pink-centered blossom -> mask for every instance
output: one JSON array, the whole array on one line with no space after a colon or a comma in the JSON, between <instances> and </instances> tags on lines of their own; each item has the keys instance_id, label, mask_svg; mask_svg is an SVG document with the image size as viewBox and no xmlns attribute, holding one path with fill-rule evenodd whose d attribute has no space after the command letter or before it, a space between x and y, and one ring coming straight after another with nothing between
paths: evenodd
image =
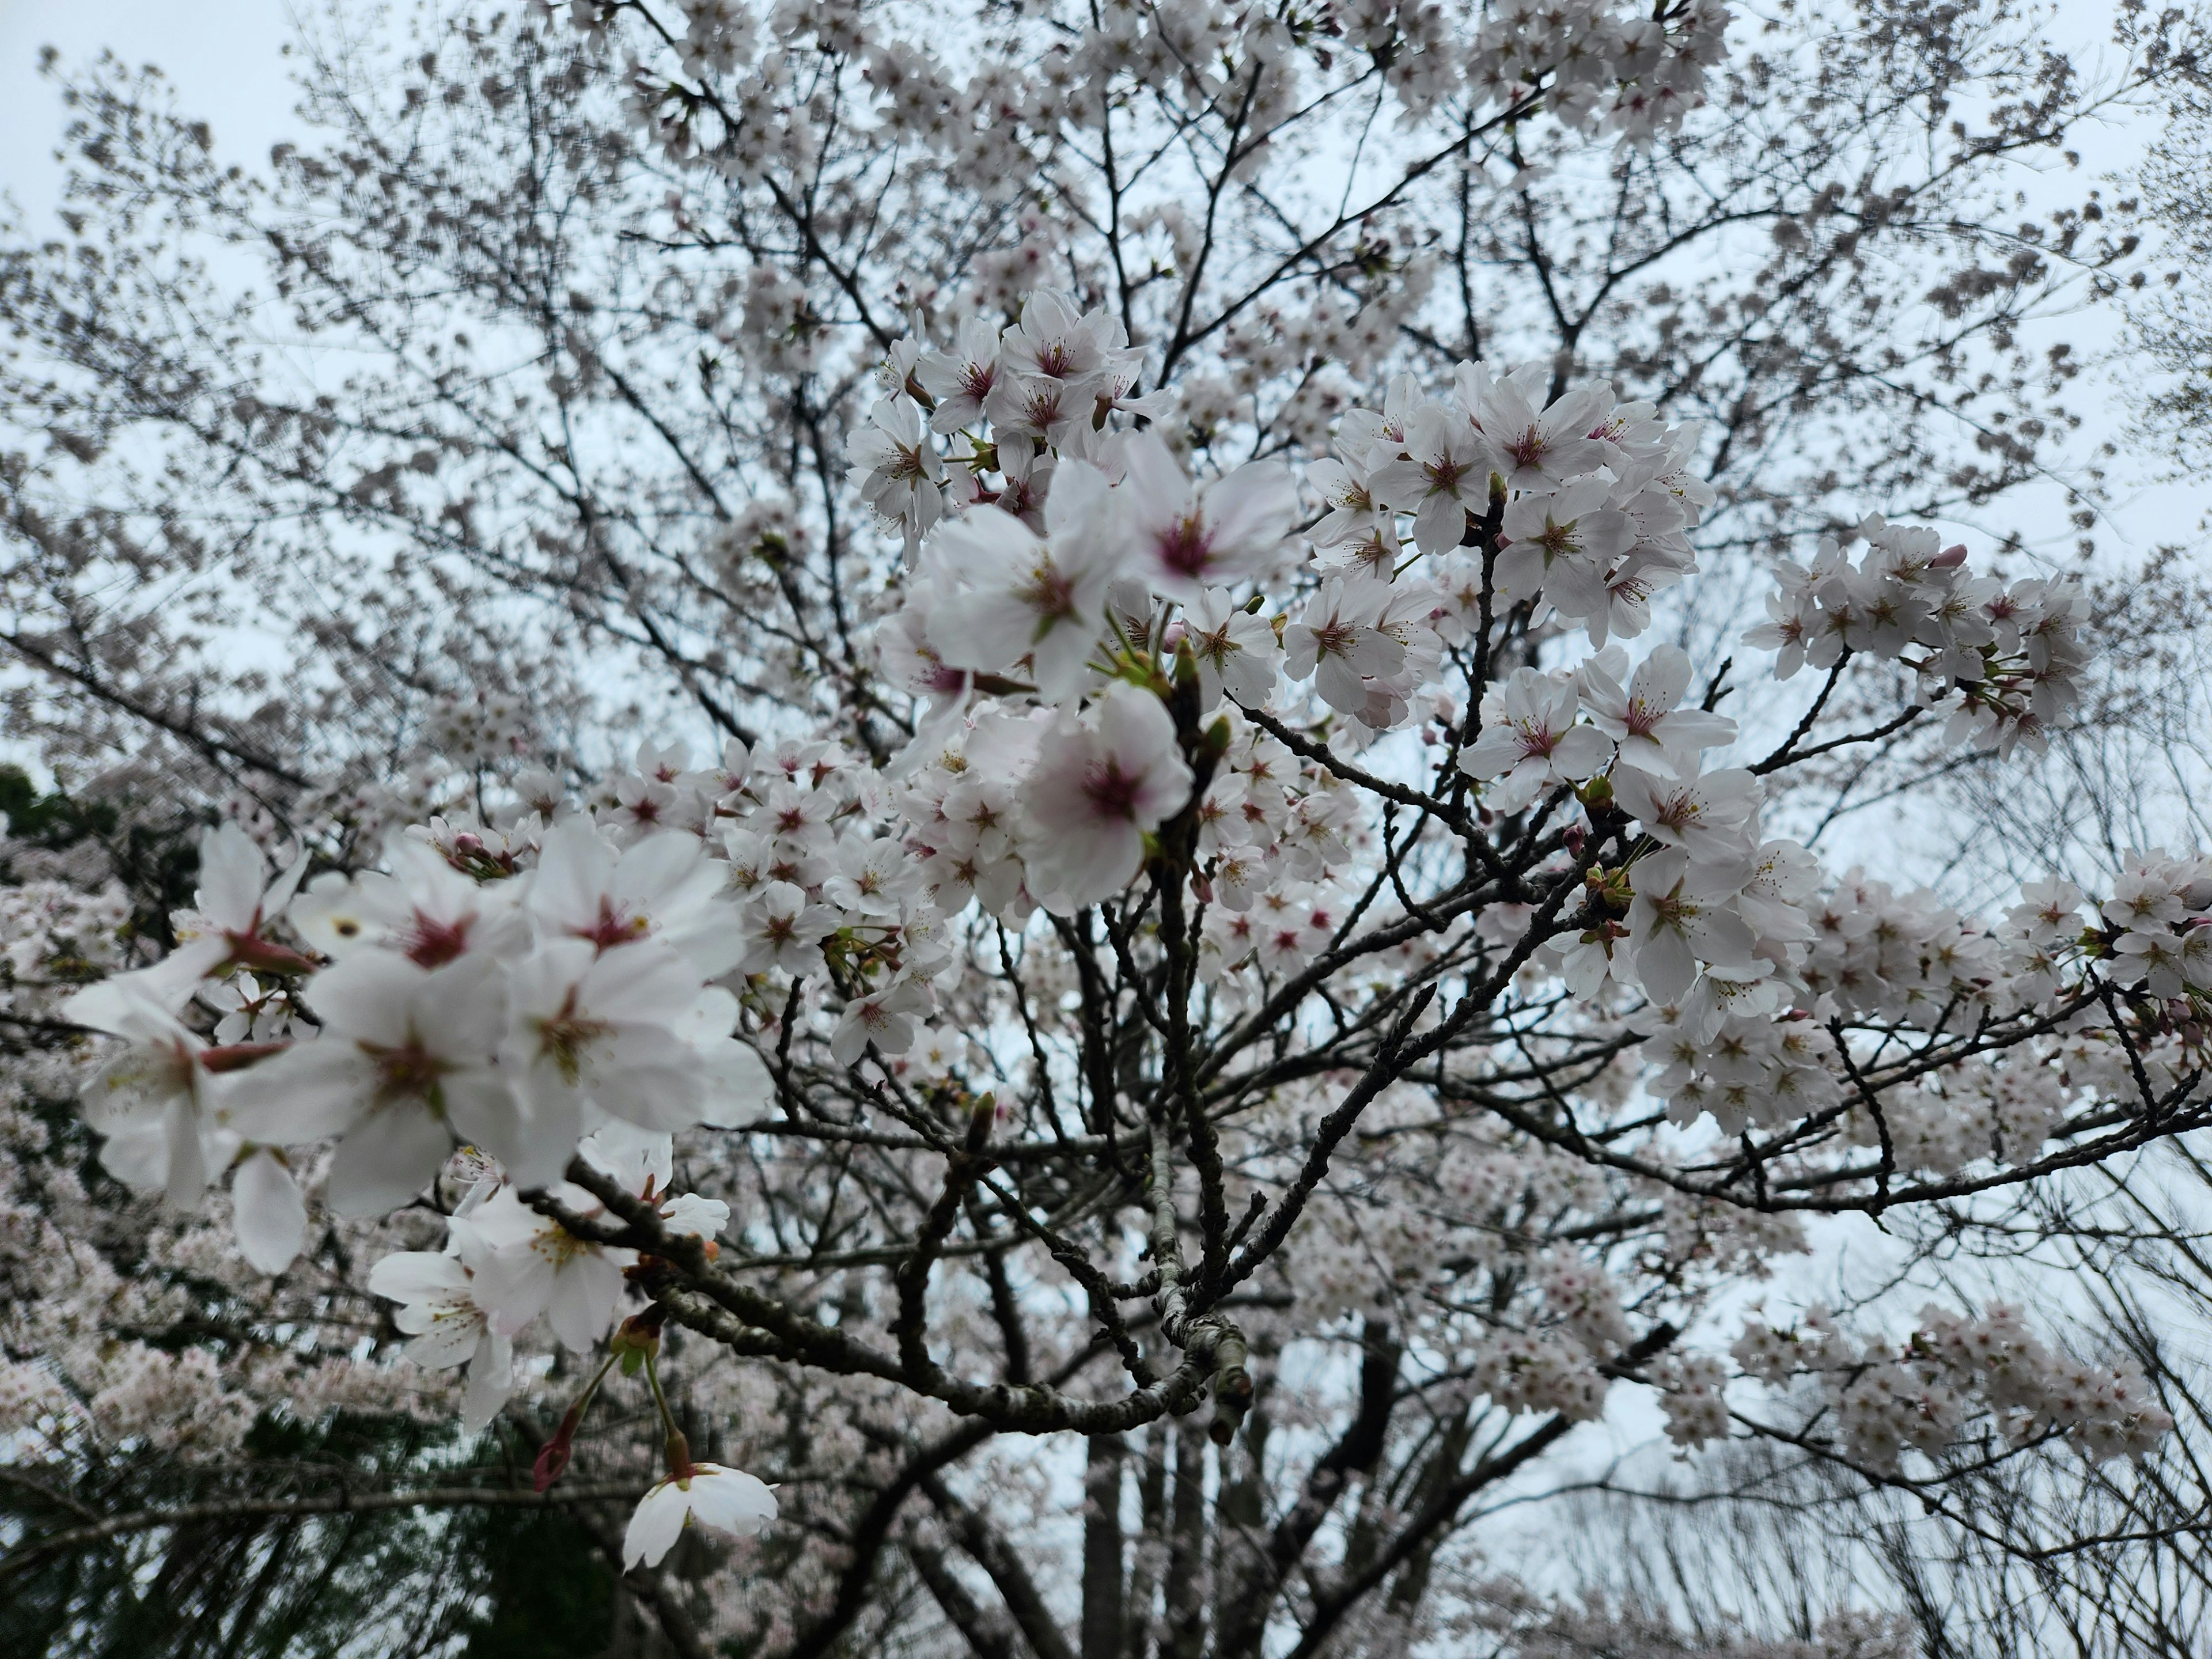
<instances>
[{"instance_id":1,"label":"pink-centered blossom","mask_svg":"<svg viewBox=\"0 0 2212 1659\"><path fill-rule=\"evenodd\" d=\"M1586 780L1604 767L1613 746L1601 732L1577 721L1578 699L1572 678L1551 676L1525 666L1483 696L1483 732L1460 755L1459 768L1473 778L1499 780L1484 793L1485 804L1507 814L1524 810L1547 786Z\"/></svg>"},{"instance_id":2,"label":"pink-centered blossom","mask_svg":"<svg viewBox=\"0 0 2212 1659\"><path fill-rule=\"evenodd\" d=\"M1142 866L1144 835L1182 807L1190 793L1194 775L1180 752L1172 720L1156 696L1116 683L1080 718L1066 718L1043 748L1023 796L1032 833L1029 854L1031 889L1048 907L1060 914L1097 902L1126 887Z\"/></svg>"},{"instance_id":3,"label":"pink-centered blossom","mask_svg":"<svg viewBox=\"0 0 2212 1659\"><path fill-rule=\"evenodd\" d=\"M1459 544L1466 532L1468 513L1480 514L1488 505L1492 452L1483 438L1462 416L1431 403L1418 409L1410 420L1405 440L1407 454L1376 467L1367 483L1370 495L1396 510L1414 514L1413 539L1422 552L1437 556Z\"/></svg>"},{"instance_id":4,"label":"pink-centered blossom","mask_svg":"<svg viewBox=\"0 0 2212 1659\"><path fill-rule=\"evenodd\" d=\"M1581 701L1596 727L1615 740L1625 763L1665 777L1695 777L1701 750L1732 743L1737 732L1733 719L1698 708L1679 707L1691 680L1692 668L1687 654L1676 646L1661 644L1638 666L1624 690L1620 680L1627 659L1619 647L1607 647L1578 669Z\"/></svg>"},{"instance_id":5,"label":"pink-centered blossom","mask_svg":"<svg viewBox=\"0 0 2212 1659\"><path fill-rule=\"evenodd\" d=\"M878 401L871 412L870 422L849 441L848 480L884 520L898 526L910 560L922 538L943 514L943 465L924 429L920 408L903 395Z\"/></svg>"},{"instance_id":6,"label":"pink-centered blossom","mask_svg":"<svg viewBox=\"0 0 2212 1659\"><path fill-rule=\"evenodd\" d=\"M378 951L356 955L314 978L313 993L323 1033L239 1073L228 1090L231 1122L246 1139L283 1146L339 1136L326 1189L331 1207L347 1217L381 1213L404 1202L430 1181L458 1139L480 1144L511 1169L542 1167L568 1149L539 1134L493 1059L507 1019L506 968L494 959L472 954L435 969L425 969L396 953Z\"/></svg>"},{"instance_id":7,"label":"pink-centered blossom","mask_svg":"<svg viewBox=\"0 0 2212 1659\"><path fill-rule=\"evenodd\" d=\"M1059 469L1047 509L1048 539L1042 539L1018 520L1002 514L975 512L945 527L936 538L936 556L963 585L962 591L939 602L931 615L927 638L946 664L981 671L1003 672L1027 659L1041 699L1060 702L1079 690L1103 630L1105 599L1127 555L1119 507L1104 475L1085 463L1066 462Z\"/></svg>"},{"instance_id":8,"label":"pink-centered blossom","mask_svg":"<svg viewBox=\"0 0 2212 1659\"><path fill-rule=\"evenodd\" d=\"M1124 479L1115 492L1122 506L1138 569L1154 594L1193 603L1205 588L1260 574L1270 564L1297 521L1297 495L1287 469L1275 462L1249 463L1212 482L1194 485L1159 438L1149 432L1133 434L1123 447Z\"/></svg>"},{"instance_id":9,"label":"pink-centered blossom","mask_svg":"<svg viewBox=\"0 0 2212 1659\"><path fill-rule=\"evenodd\" d=\"M1201 702L1210 707L1225 696L1245 707L1265 708L1273 699L1282 650L1269 622L1233 601L1225 591L1212 587L1200 593L1184 614L1185 637L1200 670Z\"/></svg>"}]
</instances>

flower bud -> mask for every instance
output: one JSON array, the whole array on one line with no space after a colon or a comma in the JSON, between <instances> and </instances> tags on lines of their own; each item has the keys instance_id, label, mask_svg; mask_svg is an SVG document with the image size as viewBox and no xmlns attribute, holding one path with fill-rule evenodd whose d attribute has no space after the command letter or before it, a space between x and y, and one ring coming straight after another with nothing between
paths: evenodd
<instances>
[{"instance_id":1,"label":"flower bud","mask_svg":"<svg viewBox=\"0 0 2212 1659\"><path fill-rule=\"evenodd\" d=\"M555 1435L542 1446L533 1463L532 1482L535 1492L543 1494L561 1477L572 1458L574 1437L581 1421L583 1401L571 1407L564 1416Z\"/></svg>"}]
</instances>

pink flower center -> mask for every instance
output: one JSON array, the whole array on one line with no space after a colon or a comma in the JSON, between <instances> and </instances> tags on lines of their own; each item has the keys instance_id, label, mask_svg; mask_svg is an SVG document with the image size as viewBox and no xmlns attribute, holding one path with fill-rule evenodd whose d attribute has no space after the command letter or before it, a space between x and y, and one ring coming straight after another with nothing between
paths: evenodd
<instances>
[{"instance_id":1,"label":"pink flower center","mask_svg":"<svg viewBox=\"0 0 2212 1659\"><path fill-rule=\"evenodd\" d=\"M1144 778L1124 774L1117 761L1109 760L1092 766L1083 782L1084 793L1101 818L1133 820L1135 805L1143 787Z\"/></svg>"},{"instance_id":2,"label":"pink flower center","mask_svg":"<svg viewBox=\"0 0 2212 1659\"><path fill-rule=\"evenodd\" d=\"M1504 446L1506 453L1518 468L1528 469L1540 468L1549 447L1548 441L1537 429L1532 427Z\"/></svg>"},{"instance_id":3,"label":"pink flower center","mask_svg":"<svg viewBox=\"0 0 2212 1659\"><path fill-rule=\"evenodd\" d=\"M1317 648L1322 655L1343 655L1348 653L1355 641L1357 630L1353 624L1334 618L1314 629Z\"/></svg>"},{"instance_id":4,"label":"pink flower center","mask_svg":"<svg viewBox=\"0 0 2212 1659\"><path fill-rule=\"evenodd\" d=\"M1195 513L1177 520L1158 538L1156 553L1164 568L1185 576L1195 577L1204 572L1211 562L1210 534Z\"/></svg>"},{"instance_id":5,"label":"pink flower center","mask_svg":"<svg viewBox=\"0 0 2212 1659\"><path fill-rule=\"evenodd\" d=\"M418 1040L390 1048L362 1042L359 1047L376 1062L379 1074L378 1094L382 1100L427 1097L447 1070L446 1064L421 1047Z\"/></svg>"},{"instance_id":6,"label":"pink flower center","mask_svg":"<svg viewBox=\"0 0 2212 1659\"><path fill-rule=\"evenodd\" d=\"M611 899L602 896L596 921L588 927L571 930L575 936L590 940L600 951L635 940L647 933L649 924L645 918L617 911Z\"/></svg>"},{"instance_id":7,"label":"pink flower center","mask_svg":"<svg viewBox=\"0 0 2212 1659\"><path fill-rule=\"evenodd\" d=\"M434 969L455 960L465 951L469 932L475 919L472 915L451 922L440 922L416 910L404 938L404 952L411 960L424 969Z\"/></svg>"},{"instance_id":8,"label":"pink flower center","mask_svg":"<svg viewBox=\"0 0 2212 1659\"><path fill-rule=\"evenodd\" d=\"M1447 456L1424 464L1424 471L1429 482L1431 493L1456 495L1466 469Z\"/></svg>"},{"instance_id":9,"label":"pink flower center","mask_svg":"<svg viewBox=\"0 0 2212 1659\"><path fill-rule=\"evenodd\" d=\"M1074 615L1073 591L1072 583L1048 557L1041 559L1032 571L1027 583L1016 591L1016 596L1036 611L1042 620L1051 622Z\"/></svg>"}]
</instances>

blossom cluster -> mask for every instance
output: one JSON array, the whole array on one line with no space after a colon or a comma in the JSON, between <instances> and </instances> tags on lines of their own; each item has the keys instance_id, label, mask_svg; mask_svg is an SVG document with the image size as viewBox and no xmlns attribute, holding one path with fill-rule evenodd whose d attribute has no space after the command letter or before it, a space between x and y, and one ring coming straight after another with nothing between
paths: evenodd
<instances>
[{"instance_id":1,"label":"blossom cluster","mask_svg":"<svg viewBox=\"0 0 2212 1659\"><path fill-rule=\"evenodd\" d=\"M1787 680L1804 665L1832 671L1854 653L1899 661L1917 676L1921 705L1948 714L1949 742L1969 741L2008 756L2022 742L2039 747L2045 732L2065 723L2079 699L2086 601L2078 586L2063 580L2027 580L2010 584L1968 570L1964 544L1945 548L1931 528L1890 525L1878 514L1859 524L1851 540L1864 539L1866 550L1854 564L1844 540L1824 538L1809 568L1785 564L1767 606L1771 620L1747 634L1746 642L1778 652L1777 677Z\"/></svg>"},{"instance_id":2,"label":"blossom cluster","mask_svg":"<svg viewBox=\"0 0 2212 1659\"><path fill-rule=\"evenodd\" d=\"M464 1425L475 1431L487 1425L518 1384L513 1342L542 1315L557 1340L574 1353L588 1353L606 1337L628 1293L623 1271L636 1263L635 1252L580 1238L553 1217L526 1204L496 1165L484 1164L446 1223L448 1235L443 1250L398 1252L380 1258L366 1281L371 1292L399 1303L395 1322L410 1339L406 1357L431 1370L467 1365L470 1381L460 1407ZM617 1121L592 1133L580 1147L582 1158L655 1206L670 1233L712 1239L729 1220L727 1204L691 1194L668 1194L672 1169L672 1139ZM568 1215L587 1222L605 1216L604 1206L587 1191L564 1181L546 1187L546 1196Z\"/></svg>"},{"instance_id":3,"label":"blossom cluster","mask_svg":"<svg viewBox=\"0 0 2212 1659\"><path fill-rule=\"evenodd\" d=\"M2212 994L2212 861L2154 850L2128 853L2108 898L2091 911L2082 890L2060 878L2028 883L2000 921L1986 927L1922 890L1902 893L1854 868L1826 891L1803 894L1786 940L1796 983L1779 1019L1765 1010L1727 1012L1717 1021L1691 1004L1655 1006L1632 1018L1663 1066L1647 1084L1686 1124L1708 1111L1730 1133L1857 1102L1849 1074L1908 1030L1933 1035L2027 1012L2066 1011L2063 1029L2035 1035L1996 1054L1926 1070L1911 1087L1883 1091L1880 1114L1854 1109L1849 1133L1862 1146L1887 1139L1897 1168L1950 1173L1985 1157L2018 1164L2033 1157L2080 1102L2140 1096L2144 1077L2161 1097L2189 1073ZM2124 1041L2112 1031L2094 991L2101 981L2137 991L2145 1018Z\"/></svg>"},{"instance_id":4,"label":"blossom cluster","mask_svg":"<svg viewBox=\"0 0 2212 1659\"><path fill-rule=\"evenodd\" d=\"M127 960L123 931L131 919L131 903L118 884L111 880L94 889L65 879L40 878L0 886L0 1012L27 1017L48 1017L72 988L114 970ZM0 836L5 834L5 817L0 817Z\"/></svg>"},{"instance_id":5,"label":"blossom cluster","mask_svg":"<svg viewBox=\"0 0 2212 1659\"><path fill-rule=\"evenodd\" d=\"M1706 71L1721 58L1729 13L1714 0L1650 10L1601 0L1491 15L1472 7L1366 3L1319 18L1217 5L1133 5L1048 14L1054 29L1013 40L962 80L927 39L904 38L860 3L750 5L737 0L682 0L683 33L669 38L681 76L722 92L711 116L685 84L639 65L630 70L632 111L671 155L751 183L814 148L818 131L848 111L821 106L817 63L824 56L855 65L865 78L884 137L927 148L990 200L1004 197L1046 142L1126 76L1201 106L1243 107L1244 119L1262 133L1289 117L1322 85L1378 67L1392 94L1411 116L1460 99L1479 117L1547 113L1571 130L1644 143L1674 130L1704 100ZM605 31L612 9L599 0L568 0L569 18L582 31Z\"/></svg>"},{"instance_id":6,"label":"blossom cluster","mask_svg":"<svg viewBox=\"0 0 2212 1659\"><path fill-rule=\"evenodd\" d=\"M321 876L301 891L304 858L269 883L261 851L233 823L204 836L197 908L174 919L179 948L154 967L112 976L76 994L63 1007L69 1020L127 1039L87 1088L84 1103L111 1173L188 1212L234 1164L232 1199L241 1251L264 1272L282 1272L301 1248L307 1212L288 1149L334 1140L325 1196L340 1216L376 1216L410 1201L462 1142L486 1149L515 1180L533 1187L556 1178L586 1134L616 1121L655 1133L701 1122L739 1125L760 1109L770 1088L764 1062L735 1036L736 1000L709 979L728 970L738 952L736 907L720 896L726 878L689 836L653 837L622 850L581 814L548 829L528 872L469 836L458 868L428 841L397 836L386 849L391 872ZM211 1044L180 1016L198 999L222 1011Z\"/></svg>"},{"instance_id":7,"label":"blossom cluster","mask_svg":"<svg viewBox=\"0 0 2212 1659\"><path fill-rule=\"evenodd\" d=\"M1998 1304L1977 1319L1932 1307L1923 1310L1920 1325L1902 1343L1856 1342L1817 1308L1789 1329L1751 1320L1731 1352L1745 1374L1776 1388L1811 1378L1844 1454L1867 1468L1893 1474L1908 1449L1935 1460L1954 1448L1975 1415L1990 1413L2015 1445L2062 1435L2094 1462L2142 1455L2173 1424L2140 1374L2125 1368L2100 1368L2054 1352L2029 1332L2019 1308ZM1719 1366L1680 1370L1664 1399L1673 1437L1681 1443L1699 1444L1726 1429Z\"/></svg>"}]
</instances>

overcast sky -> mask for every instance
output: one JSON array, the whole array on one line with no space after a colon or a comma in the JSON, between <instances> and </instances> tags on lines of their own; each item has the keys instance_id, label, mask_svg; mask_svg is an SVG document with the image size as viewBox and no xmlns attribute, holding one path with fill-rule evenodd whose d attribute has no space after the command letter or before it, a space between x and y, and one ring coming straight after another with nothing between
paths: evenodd
<instances>
[{"instance_id":1,"label":"overcast sky","mask_svg":"<svg viewBox=\"0 0 2212 1659\"><path fill-rule=\"evenodd\" d=\"M37 72L40 50L51 44L71 64L88 61L105 46L130 64L158 64L179 88L182 106L210 122L222 158L251 167L264 163L270 145L290 127L294 94L281 52L294 33L289 0L0 0L0 186L42 231L58 192L59 173L52 159L63 121L53 85Z\"/></svg>"}]
</instances>

